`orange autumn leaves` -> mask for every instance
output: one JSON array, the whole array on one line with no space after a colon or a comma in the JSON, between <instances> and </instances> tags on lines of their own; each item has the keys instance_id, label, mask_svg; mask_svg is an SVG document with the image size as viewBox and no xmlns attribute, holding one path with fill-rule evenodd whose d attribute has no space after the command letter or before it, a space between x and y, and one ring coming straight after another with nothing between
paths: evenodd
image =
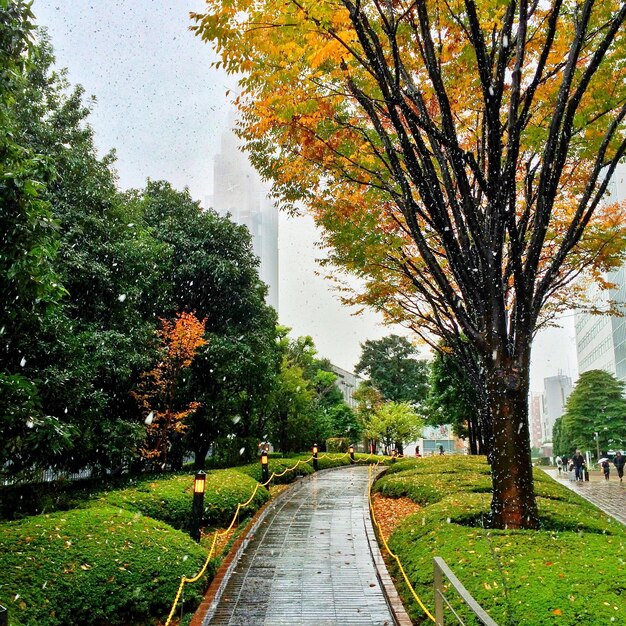
<instances>
[{"instance_id":1,"label":"orange autumn leaves","mask_svg":"<svg viewBox=\"0 0 626 626\"><path fill-rule=\"evenodd\" d=\"M504 286L503 308L508 312L530 292L513 288L513 266L526 264L523 275L550 282L553 311L574 299L563 287L585 265L601 272L616 266L626 239L623 211L598 210L588 221L576 213L607 131L626 95L626 33L620 29L601 66L583 89L583 74L620 4L617 0L595 3L575 67L572 94L578 89L570 144L562 169L549 175L557 179L555 203L545 219L540 213L545 194L539 192L541 165L569 53L580 16L573 9L560 11L554 33L548 30L553 2L534 4L524 35L515 16L512 29L505 29L510 2L484 0L474 3L495 86L501 76L502 91L491 93L468 28L467 4L461 0L383 3L372 0L355 4L330 0L207 0L204 12L192 15L195 33L214 44L227 70L241 75L238 105L242 113L240 130L263 173L274 180L275 191L287 207L302 201L312 212L331 251L330 260L362 278L367 288L352 301L382 309L392 320L430 325L433 309L445 306L428 287L433 272L424 266L424 253L417 250L402 208L414 201L415 221L453 292L460 293L458 272L450 266L454 251L443 234L450 231L460 248L468 228L466 197L470 192L477 223L466 247L474 246L498 219L509 223L488 243L499 257L498 279ZM493 198L493 187L479 180L504 163L514 153L511 199L505 212ZM415 153L421 151L432 170L427 193L411 173ZM351 5L372 28L369 44L358 37L347 7ZM445 227L430 219L428 194L432 192L451 225ZM425 60L425 33L430 33L437 70L429 72ZM551 266L567 239L577 239L556 273ZM537 264L529 250L534 232L545 232ZM497 96L497 129L486 132L487 111ZM376 74L390 76L386 85L399 84L397 93L385 95ZM608 143L606 161L614 156L623 135L619 133ZM518 75L513 53L522 35L525 41ZM375 64L367 59L365 45L381 47ZM584 221L587 229L584 236L571 237L571 227ZM462 158L467 160L460 175L449 163ZM421 302L416 301L414 282L424 285ZM538 66L545 67L540 80L532 87ZM515 76L521 84L521 92L513 98ZM520 128L519 140L510 140L512 128ZM449 105L449 119L444 119L443 100ZM443 133L456 137L438 142ZM437 96L437 90L445 90L445 100ZM394 144L388 150L381 136ZM489 141L498 145L489 155ZM425 143L419 150L410 141ZM401 142L399 127L408 137ZM470 156L481 166L473 169ZM479 291L486 286L476 279Z\"/></svg>"},{"instance_id":2,"label":"orange autumn leaves","mask_svg":"<svg viewBox=\"0 0 626 626\"><path fill-rule=\"evenodd\" d=\"M144 458L163 464L167 463L172 435L183 433L187 427L183 421L200 407L200 402L182 402L176 393L184 370L190 366L199 348L207 343L203 336L206 320L199 321L193 313L178 313L174 321L161 320L161 327L157 332L162 352L162 359L153 369L142 374L138 391L131 393L147 414L146 440L140 452Z\"/></svg>"}]
</instances>

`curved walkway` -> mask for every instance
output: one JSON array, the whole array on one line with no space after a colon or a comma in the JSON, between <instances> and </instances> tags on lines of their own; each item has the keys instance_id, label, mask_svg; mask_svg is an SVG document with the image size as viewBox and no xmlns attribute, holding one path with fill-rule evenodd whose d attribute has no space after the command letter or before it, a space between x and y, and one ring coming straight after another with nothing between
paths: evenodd
<instances>
[{"instance_id":1,"label":"curved walkway","mask_svg":"<svg viewBox=\"0 0 626 626\"><path fill-rule=\"evenodd\" d=\"M604 512L624 524L626 524L626 483L619 483L619 479L613 478L606 482L603 478L598 478L589 482L581 481L577 482L568 479L565 474L559 476L557 469L545 469L544 471L556 480L592 503Z\"/></svg>"},{"instance_id":2,"label":"curved walkway","mask_svg":"<svg viewBox=\"0 0 626 626\"><path fill-rule=\"evenodd\" d=\"M368 471L367 466L356 466L343 469L318 473L289 491L261 523L230 578L215 610L206 615L202 624L226 626L366 625L389 626L395 623L379 581L368 541L369 516L367 495Z\"/></svg>"}]
</instances>

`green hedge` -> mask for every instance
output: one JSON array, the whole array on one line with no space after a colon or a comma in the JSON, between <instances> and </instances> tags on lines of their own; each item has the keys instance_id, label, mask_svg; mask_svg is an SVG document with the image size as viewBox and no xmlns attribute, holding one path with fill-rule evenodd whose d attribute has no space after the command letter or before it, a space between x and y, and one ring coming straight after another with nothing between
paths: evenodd
<instances>
[{"instance_id":1,"label":"green hedge","mask_svg":"<svg viewBox=\"0 0 626 626\"><path fill-rule=\"evenodd\" d=\"M199 571L206 557L206 552L185 534L162 523L138 514L108 507L92 507L86 509L33 517L0 525L0 604L9 607L11 626L49 626L147 624L152 622L151 616L168 615L182 575L191 576ZM185 590L186 609L191 610L199 602L206 578Z\"/></svg>"},{"instance_id":2,"label":"green hedge","mask_svg":"<svg viewBox=\"0 0 626 626\"><path fill-rule=\"evenodd\" d=\"M535 485L541 523L540 531L486 530L482 522L488 518L491 495L481 492L489 468L484 459L476 458L466 462L466 456L459 462L446 465L438 458L417 460L417 466L408 463L399 472L396 464L376 485L382 493L406 495L425 505L419 512L405 519L390 537L390 547L400 558L417 593L432 611L433 605L433 556L441 556L474 597L500 626L603 626L623 620L626 607L626 582L620 572L626 565L626 530L622 524L605 515L591 504L537 470ZM400 592L416 624L429 622L404 585L399 584ZM475 623L458 601L453 600L454 608L471 624ZM401 575L392 562L392 576L400 581Z\"/></svg>"},{"instance_id":3,"label":"green hedge","mask_svg":"<svg viewBox=\"0 0 626 626\"><path fill-rule=\"evenodd\" d=\"M193 497L193 475L175 475L170 477L139 480L134 487L110 492L98 500L98 504L104 504L139 513L162 521L177 529L188 529ZM251 495L257 484L255 480L234 469L227 470L214 470L207 473L204 500L204 525L217 526L230 522L238 503L246 501ZM243 515L253 513L269 499L269 493L264 489L258 489L253 501L242 511Z\"/></svg>"}]
</instances>

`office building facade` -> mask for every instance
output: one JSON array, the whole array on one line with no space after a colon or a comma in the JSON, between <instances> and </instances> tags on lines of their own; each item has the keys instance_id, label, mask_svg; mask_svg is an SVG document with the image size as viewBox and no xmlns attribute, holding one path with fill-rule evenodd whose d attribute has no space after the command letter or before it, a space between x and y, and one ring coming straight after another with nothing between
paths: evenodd
<instances>
[{"instance_id":1,"label":"office building facade","mask_svg":"<svg viewBox=\"0 0 626 626\"><path fill-rule=\"evenodd\" d=\"M608 310L610 304L620 312L621 316L603 314L577 313L575 322L578 369L580 374L595 369L601 369L614 375L620 380L626 383L626 264L617 270L606 274L605 279L615 286L607 291L602 291L596 286L592 285L588 292L588 299L600 310ZM626 164L620 164L609 184L607 203L617 202L626 203Z\"/></svg>"}]
</instances>

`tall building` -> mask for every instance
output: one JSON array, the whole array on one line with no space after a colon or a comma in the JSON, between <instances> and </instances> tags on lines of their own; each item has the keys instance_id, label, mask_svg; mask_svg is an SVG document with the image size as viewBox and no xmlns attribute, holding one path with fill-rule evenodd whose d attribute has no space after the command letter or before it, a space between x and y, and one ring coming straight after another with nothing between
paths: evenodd
<instances>
[{"instance_id":1,"label":"tall building","mask_svg":"<svg viewBox=\"0 0 626 626\"><path fill-rule=\"evenodd\" d=\"M601 369L614 375L626 383L626 264L617 270L606 274L605 279L614 285L613 289L603 292L596 286L591 286L588 292L589 299L594 302L599 309L607 309L609 301L620 311L622 317L585 313L577 313L575 323L578 366L579 374L594 369ZM609 184L607 203L621 202L626 203L626 164L620 164Z\"/></svg>"},{"instance_id":2,"label":"tall building","mask_svg":"<svg viewBox=\"0 0 626 626\"><path fill-rule=\"evenodd\" d=\"M355 391L359 384L364 379L353 373L331 364L332 371L337 375L336 385L342 393L345 401L352 409L356 406L356 402L353 396Z\"/></svg>"},{"instance_id":3,"label":"tall building","mask_svg":"<svg viewBox=\"0 0 626 626\"><path fill-rule=\"evenodd\" d=\"M233 221L248 228L252 236L253 251L260 259L259 275L262 281L268 285L267 302L278 311L278 211L269 198L269 187L263 183L259 175L249 162L247 156L241 150L240 143L233 131L225 131L221 138L221 152L214 158L214 194L210 205L221 215L230 214Z\"/></svg>"},{"instance_id":4,"label":"tall building","mask_svg":"<svg viewBox=\"0 0 626 626\"><path fill-rule=\"evenodd\" d=\"M543 442L543 432L542 428L543 420L543 413L544 399L542 393L532 393L530 399L529 423L530 427L530 435L531 447L536 448L540 448Z\"/></svg>"},{"instance_id":5,"label":"tall building","mask_svg":"<svg viewBox=\"0 0 626 626\"><path fill-rule=\"evenodd\" d=\"M563 414L566 401L572 390L572 382L569 376L559 373L558 375L545 378L544 383L543 405L542 428L542 443L552 442L552 431L555 421Z\"/></svg>"}]
</instances>

